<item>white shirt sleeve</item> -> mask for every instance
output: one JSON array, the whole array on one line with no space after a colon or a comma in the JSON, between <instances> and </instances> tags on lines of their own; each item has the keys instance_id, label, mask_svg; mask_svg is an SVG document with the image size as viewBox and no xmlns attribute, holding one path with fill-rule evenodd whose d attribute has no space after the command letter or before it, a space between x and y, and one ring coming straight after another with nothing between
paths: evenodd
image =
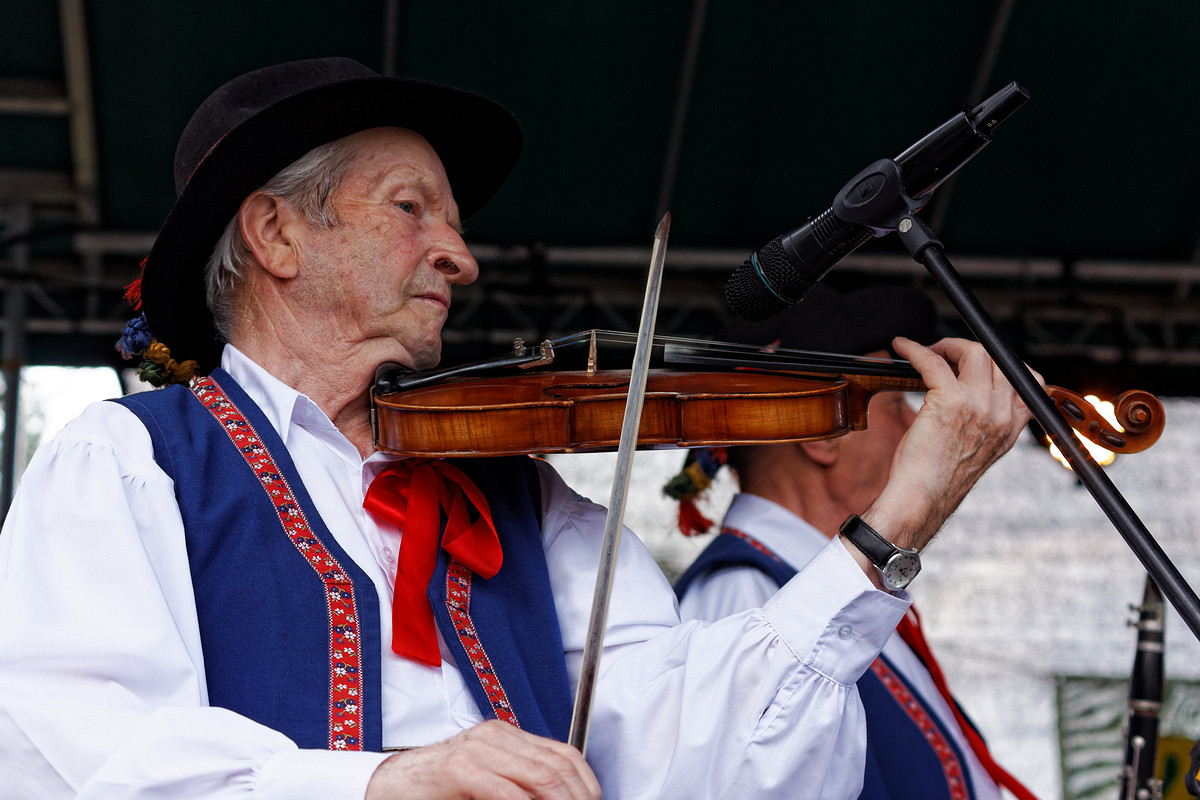
<instances>
[{"instance_id":1,"label":"white shirt sleeve","mask_svg":"<svg viewBox=\"0 0 1200 800\"><path fill-rule=\"evenodd\" d=\"M7 798L174 798L359 800L383 755L300 750L283 735L227 710L208 707L202 654L183 532L172 483L155 463L147 432L134 415L115 403L93 405L33 458L0 538L0 780ZM622 545L587 751L609 798L855 798L862 773L863 719L853 684L873 659L907 606L902 600L874 590L842 547L829 548L764 607L715 624L679 624L673 594L657 565L635 537L627 534ZM548 467L543 471L546 555L572 682L577 682L603 527L603 509L578 497Z\"/></svg>"},{"instance_id":2,"label":"white shirt sleeve","mask_svg":"<svg viewBox=\"0 0 1200 800\"><path fill-rule=\"evenodd\" d=\"M861 789L866 726L854 684L877 655L909 604L904 598L876 591L841 543L833 541L764 606L712 623L679 623L670 586L640 542L627 530L622 538L586 754L609 798L753 798L759 800L856 798ZM543 471L547 554L570 676L577 681L606 510L575 495Z\"/></svg>"},{"instance_id":3,"label":"white shirt sleeve","mask_svg":"<svg viewBox=\"0 0 1200 800\"><path fill-rule=\"evenodd\" d=\"M183 534L172 482L155 464L149 439L142 424L122 406L104 402L94 405L33 457L0 536L0 782L8 797L151 798L354 798L358 800L382 755L301 750L283 735L226 710L207 706L201 649Z\"/></svg>"},{"instance_id":4,"label":"white shirt sleeve","mask_svg":"<svg viewBox=\"0 0 1200 800\"><path fill-rule=\"evenodd\" d=\"M761 570L735 566L715 570L696 577L680 602L680 615L685 620L692 619L714 621L733 613L747 610L761 606L778 591L778 585Z\"/></svg>"}]
</instances>

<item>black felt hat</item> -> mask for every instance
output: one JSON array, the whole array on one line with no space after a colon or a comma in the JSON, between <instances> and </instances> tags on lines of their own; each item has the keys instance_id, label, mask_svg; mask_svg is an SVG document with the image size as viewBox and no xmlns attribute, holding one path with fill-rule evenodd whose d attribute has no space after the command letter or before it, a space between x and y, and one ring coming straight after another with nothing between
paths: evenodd
<instances>
[{"instance_id":1,"label":"black felt hat","mask_svg":"<svg viewBox=\"0 0 1200 800\"><path fill-rule=\"evenodd\" d=\"M782 313L761 322L734 321L716 335L722 341L849 355L861 355L891 348L891 340L897 336L903 336L923 344L929 344L936 339L937 316L934 304L928 295L915 288L894 286L869 286L842 294L822 284L815 284L802 301L785 309Z\"/></svg>"},{"instance_id":2,"label":"black felt hat","mask_svg":"<svg viewBox=\"0 0 1200 800\"><path fill-rule=\"evenodd\" d=\"M222 345L217 340L205 297L204 268L217 241L245 198L288 165L316 147L370 128L392 126L414 130L428 141L441 159L463 218L470 216L490 199L513 169L522 148L522 135L516 119L498 103L469 92L417 80L384 77L348 58L319 58L267 67L235 78L216 90L196 111L181 136L174 161L177 198L143 266L139 298L151 331L179 359L195 359L204 373L218 365Z\"/></svg>"}]
</instances>

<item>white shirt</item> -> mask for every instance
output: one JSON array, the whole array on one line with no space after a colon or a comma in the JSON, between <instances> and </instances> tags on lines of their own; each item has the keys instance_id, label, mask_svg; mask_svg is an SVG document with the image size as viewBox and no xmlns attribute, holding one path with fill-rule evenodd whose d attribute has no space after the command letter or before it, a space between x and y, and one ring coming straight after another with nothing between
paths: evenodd
<instances>
[{"instance_id":1,"label":"white shirt","mask_svg":"<svg viewBox=\"0 0 1200 800\"><path fill-rule=\"evenodd\" d=\"M277 731L207 703L204 666L182 525L171 481L155 463L148 432L133 414L116 403L97 403L35 454L0 535L0 783L5 798L252 798L256 800L359 799L383 754L302 750ZM907 608L906 599L875 590L840 543L834 542L813 559L813 568L760 608L715 624L679 623L672 591L641 542L626 532L619 554L587 754L608 798L853 798L860 787L865 727L855 685ZM361 508L365 487L388 457L378 453L363 461L317 406L227 346L222 364L257 403L285 442L318 512L341 546L375 584L382 610L390 606L399 530L377 522ZM547 464L539 462L544 510L543 542L573 690L578 677L604 523L604 509L574 494ZM381 674L384 745L421 745L454 734L482 719L452 661L432 669L384 650ZM391 614L380 613L380 641L391 641Z\"/></svg>"},{"instance_id":2,"label":"white shirt","mask_svg":"<svg viewBox=\"0 0 1200 800\"><path fill-rule=\"evenodd\" d=\"M830 543L826 536L797 515L770 500L748 493L741 493L734 498L722 524L750 535L790 565L806 565ZM759 569L751 567L728 567L700 576L690 585L680 604L680 614L685 619L713 620L763 604L778 590L775 582ZM888 639L882 652L935 713L945 729L950 732L965 760L976 798L980 800L1000 800L1000 790L978 761L955 718L953 712L936 687L928 670L897 632Z\"/></svg>"}]
</instances>

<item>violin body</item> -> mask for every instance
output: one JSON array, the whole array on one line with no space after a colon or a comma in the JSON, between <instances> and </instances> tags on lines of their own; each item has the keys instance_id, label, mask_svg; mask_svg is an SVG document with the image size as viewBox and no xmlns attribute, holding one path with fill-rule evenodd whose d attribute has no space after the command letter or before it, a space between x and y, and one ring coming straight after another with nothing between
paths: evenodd
<instances>
[{"instance_id":1,"label":"violin body","mask_svg":"<svg viewBox=\"0 0 1200 800\"><path fill-rule=\"evenodd\" d=\"M631 382L629 370L596 370L596 340L601 335L620 341L622 333L589 331L529 348L518 338L510 354L481 362L416 374L391 363L380 366L371 394L371 419L377 449L397 455L432 457L477 457L617 450ZM754 348L742 345L663 339L663 346L682 367L649 370L637 442L639 449L762 444L826 439L866 428L869 400L878 391L926 391L918 374L907 361ZM1156 396L1133 389L1116 397L1115 428L1083 396L1053 385L1045 390L1068 423L1082 436L1115 453L1135 453L1150 447L1163 433L1165 413ZM555 360L555 351L587 343L587 370L541 369Z\"/></svg>"},{"instance_id":2,"label":"violin body","mask_svg":"<svg viewBox=\"0 0 1200 800\"><path fill-rule=\"evenodd\" d=\"M619 443L629 379L628 371L557 372L549 371L494 378L456 380L373 398L377 448L387 452L414 456L449 457L613 451ZM923 391L921 381L906 377L872 376L823 376L767 372L654 371L648 377L638 438L640 449L755 444L823 439L866 428L869 397L878 391Z\"/></svg>"}]
</instances>

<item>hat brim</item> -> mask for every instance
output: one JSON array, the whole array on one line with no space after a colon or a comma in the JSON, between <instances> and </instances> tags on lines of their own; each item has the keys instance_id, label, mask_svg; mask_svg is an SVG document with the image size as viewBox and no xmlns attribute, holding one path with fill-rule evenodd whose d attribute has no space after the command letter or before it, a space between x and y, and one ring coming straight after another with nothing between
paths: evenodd
<instances>
[{"instance_id":1,"label":"hat brim","mask_svg":"<svg viewBox=\"0 0 1200 800\"><path fill-rule=\"evenodd\" d=\"M259 112L228 132L201 160L177 198L142 268L141 304L154 337L167 346L176 360L195 359L206 374L219 364L221 348L206 301L204 269L216 243L246 197L287 166L317 146L375 127L403 127L419 133L430 143L443 163L462 218L470 217L494 195L514 167L523 146L519 123L504 107L482 96L445 86L408 79L372 77L329 84L291 95Z\"/></svg>"}]
</instances>

